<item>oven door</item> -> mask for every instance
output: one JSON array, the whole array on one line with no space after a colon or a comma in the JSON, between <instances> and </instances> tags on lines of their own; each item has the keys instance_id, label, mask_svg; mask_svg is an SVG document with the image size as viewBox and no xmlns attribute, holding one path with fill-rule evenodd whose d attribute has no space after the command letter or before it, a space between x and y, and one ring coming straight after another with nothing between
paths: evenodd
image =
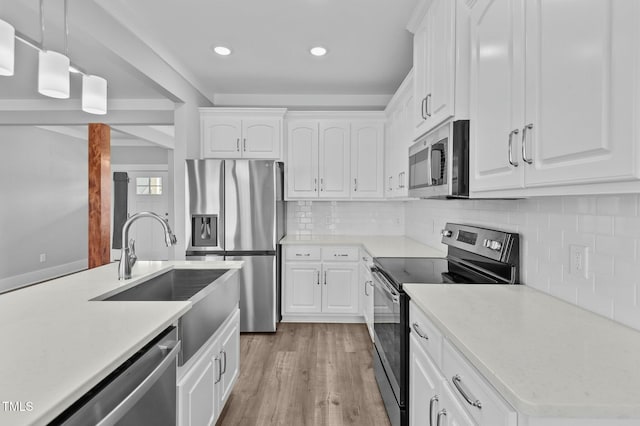
<instances>
[{"instance_id":1,"label":"oven door","mask_svg":"<svg viewBox=\"0 0 640 426\"><path fill-rule=\"evenodd\" d=\"M401 311L401 295L387 279L383 274L375 269L372 270L374 281L374 322L375 346L398 405L405 405L401 393L403 367L402 359L403 325Z\"/></svg>"}]
</instances>

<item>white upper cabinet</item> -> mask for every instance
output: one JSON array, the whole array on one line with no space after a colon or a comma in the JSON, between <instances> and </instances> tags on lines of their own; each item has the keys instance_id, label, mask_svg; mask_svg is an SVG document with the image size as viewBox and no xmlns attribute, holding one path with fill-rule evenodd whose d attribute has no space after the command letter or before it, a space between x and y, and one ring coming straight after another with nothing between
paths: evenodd
<instances>
[{"instance_id":1,"label":"white upper cabinet","mask_svg":"<svg viewBox=\"0 0 640 426\"><path fill-rule=\"evenodd\" d=\"M203 158L236 158L259 159L279 159L281 155L283 116L286 109L227 108L200 108L201 120L201 146Z\"/></svg>"},{"instance_id":2,"label":"white upper cabinet","mask_svg":"<svg viewBox=\"0 0 640 426\"><path fill-rule=\"evenodd\" d=\"M492 189L497 187L508 188L516 188L522 185L522 168L518 164L517 150L520 124L523 120L521 106L523 101L522 60L522 46L518 39L518 34L521 0L479 0L472 11L471 79L471 118L470 133L472 155L470 159L472 171L473 190ZM509 161L509 152L511 152L512 164Z\"/></svg>"},{"instance_id":3,"label":"white upper cabinet","mask_svg":"<svg viewBox=\"0 0 640 426\"><path fill-rule=\"evenodd\" d=\"M632 115L637 108L640 95L630 88L637 86L638 39L634 28L639 24L640 6L636 1L588 0L577 3L546 0L479 0L472 8L471 153L471 192L483 196L503 196L552 195L571 193L595 193L615 190L628 192L631 186L623 187L620 182L635 180L638 175L638 119ZM619 182L607 189L601 185L608 182Z\"/></svg>"},{"instance_id":4,"label":"white upper cabinet","mask_svg":"<svg viewBox=\"0 0 640 426\"><path fill-rule=\"evenodd\" d=\"M416 139L451 117L466 119L468 114L468 22L468 8L459 0L434 0L426 12L416 11L409 27L415 26L414 37L414 103L413 122L414 126L413 139Z\"/></svg>"},{"instance_id":5,"label":"white upper cabinet","mask_svg":"<svg viewBox=\"0 0 640 426\"><path fill-rule=\"evenodd\" d=\"M383 198L383 172L384 122L382 113L300 113L287 114L287 160L286 165L287 179L287 199L330 199Z\"/></svg>"},{"instance_id":6,"label":"white upper cabinet","mask_svg":"<svg viewBox=\"0 0 640 426\"><path fill-rule=\"evenodd\" d=\"M387 117L386 126L387 135L385 139L385 172L384 189L386 198L408 198L408 148L413 142L413 113L414 107L413 70L407 76L388 105L385 111Z\"/></svg>"},{"instance_id":7,"label":"white upper cabinet","mask_svg":"<svg viewBox=\"0 0 640 426\"><path fill-rule=\"evenodd\" d=\"M288 196L292 198L318 198L318 137L318 125L317 121L289 121L288 124L287 170L287 186Z\"/></svg>"},{"instance_id":8,"label":"white upper cabinet","mask_svg":"<svg viewBox=\"0 0 640 426\"><path fill-rule=\"evenodd\" d=\"M352 176L351 187L351 196L354 198L381 198L384 194L383 186L384 170L383 154L384 146L383 140L384 124L379 122L354 122L351 127L351 172Z\"/></svg>"},{"instance_id":9,"label":"white upper cabinet","mask_svg":"<svg viewBox=\"0 0 640 426\"><path fill-rule=\"evenodd\" d=\"M348 198L350 194L349 184L350 178L350 126L348 122L342 121L327 121L321 120L320 125L319 152L319 179L320 183L319 198Z\"/></svg>"}]
</instances>

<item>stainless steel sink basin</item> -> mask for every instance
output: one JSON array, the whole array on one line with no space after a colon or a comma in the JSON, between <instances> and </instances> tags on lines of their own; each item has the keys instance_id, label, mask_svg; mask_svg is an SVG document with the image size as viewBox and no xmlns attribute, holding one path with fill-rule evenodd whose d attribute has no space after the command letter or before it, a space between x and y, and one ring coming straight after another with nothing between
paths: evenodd
<instances>
[{"instance_id":1,"label":"stainless steel sink basin","mask_svg":"<svg viewBox=\"0 0 640 426\"><path fill-rule=\"evenodd\" d=\"M129 289L102 300L117 301L188 301L199 292L204 289L228 271L227 269L174 269L149 279Z\"/></svg>"},{"instance_id":2,"label":"stainless steel sink basin","mask_svg":"<svg viewBox=\"0 0 640 426\"><path fill-rule=\"evenodd\" d=\"M148 279L130 288L113 295L94 299L105 301L190 301L192 305L191 309L178 320L178 336L182 343L178 361L180 366L187 362L217 330L239 303L240 292L238 275L235 270L221 269L173 269L162 274Z\"/></svg>"}]
</instances>

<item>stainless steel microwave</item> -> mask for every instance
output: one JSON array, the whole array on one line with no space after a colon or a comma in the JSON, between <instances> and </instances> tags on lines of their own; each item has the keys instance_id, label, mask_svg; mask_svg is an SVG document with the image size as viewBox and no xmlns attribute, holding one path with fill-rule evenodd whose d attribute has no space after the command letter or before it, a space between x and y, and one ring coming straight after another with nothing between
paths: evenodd
<instances>
[{"instance_id":1,"label":"stainless steel microwave","mask_svg":"<svg viewBox=\"0 0 640 426\"><path fill-rule=\"evenodd\" d=\"M419 198L469 198L469 120L457 120L459 121L448 122L428 133L409 148L409 196Z\"/></svg>"}]
</instances>

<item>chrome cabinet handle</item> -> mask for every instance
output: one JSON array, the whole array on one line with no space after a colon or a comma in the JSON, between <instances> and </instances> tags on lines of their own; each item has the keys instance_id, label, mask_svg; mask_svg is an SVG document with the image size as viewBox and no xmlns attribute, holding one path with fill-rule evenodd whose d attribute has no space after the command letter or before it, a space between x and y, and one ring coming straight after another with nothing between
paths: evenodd
<instances>
[{"instance_id":1,"label":"chrome cabinet handle","mask_svg":"<svg viewBox=\"0 0 640 426\"><path fill-rule=\"evenodd\" d=\"M421 116L425 121L427 117L426 118L425 111L426 97L422 99L421 106Z\"/></svg>"},{"instance_id":2,"label":"chrome cabinet handle","mask_svg":"<svg viewBox=\"0 0 640 426\"><path fill-rule=\"evenodd\" d=\"M392 180L392 176L389 176L389 191L392 191L393 189Z\"/></svg>"},{"instance_id":3,"label":"chrome cabinet handle","mask_svg":"<svg viewBox=\"0 0 640 426\"><path fill-rule=\"evenodd\" d=\"M461 378L458 374L452 377L452 382L458 391L463 397L471 406L476 407L481 410L483 404L476 398L472 395L470 391L469 392L463 384Z\"/></svg>"},{"instance_id":4,"label":"chrome cabinet handle","mask_svg":"<svg viewBox=\"0 0 640 426\"><path fill-rule=\"evenodd\" d=\"M320 179L320 189L323 193L325 188L324 183L324 179L322 176Z\"/></svg>"},{"instance_id":5,"label":"chrome cabinet handle","mask_svg":"<svg viewBox=\"0 0 640 426\"><path fill-rule=\"evenodd\" d=\"M350 255L346 254L342 253L343 254L338 253L334 253L334 257L347 257Z\"/></svg>"},{"instance_id":6,"label":"chrome cabinet handle","mask_svg":"<svg viewBox=\"0 0 640 426\"><path fill-rule=\"evenodd\" d=\"M421 338L426 339L424 340L429 340L429 339L426 333L423 332L420 328L417 322L413 322L412 326L417 335Z\"/></svg>"},{"instance_id":7,"label":"chrome cabinet handle","mask_svg":"<svg viewBox=\"0 0 640 426\"><path fill-rule=\"evenodd\" d=\"M320 285L320 272L318 269L316 272L316 277L317 285Z\"/></svg>"},{"instance_id":8,"label":"chrome cabinet handle","mask_svg":"<svg viewBox=\"0 0 640 426\"><path fill-rule=\"evenodd\" d=\"M509 164L515 167L518 167L519 163L513 161L512 147L513 139L513 135L517 135L520 131L518 129L514 129L509 133L508 144L508 158Z\"/></svg>"},{"instance_id":9,"label":"chrome cabinet handle","mask_svg":"<svg viewBox=\"0 0 640 426\"><path fill-rule=\"evenodd\" d=\"M237 142L236 147L238 153L240 150L240 138L237 138Z\"/></svg>"},{"instance_id":10,"label":"chrome cabinet handle","mask_svg":"<svg viewBox=\"0 0 640 426\"><path fill-rule=\"evenodd\" d=\"M221 352L223 356L223 361L224 361L221 375L226 373L227 369L227 357L226 352L223 348L221 351Z\"/></svg>"},{"instance_id":11,"label":"chrome cabinet handle","mask_svg":"<svg viewBox=\"0 0 640 426\"><path fill-rule=\"evenodd\" d=\"M317 192L317 178L314 178L314 192Z\"/></svg>"},{"instance_id":12,"label":"chrome cabinet handle","mask_svg":"<svg viewBox=\"0 0 640 426\"><path fill-rule=\"evenodd\" d=\"M528 164L532 164L533 162L533 158L527 158L526 138L527 132L533 128L533 123L530 123L523 128L522 135L522 159Z\"/></svg>"},{"instance_id":13,"label":"chrome cabinet handle","mask_svg":"<svg viewBox=\"0 0 640 426\"><path fill-rule=\"evenodd\" d=\"M357 185L357 178L354 178L354 191L357 191L358 186Z\"/></svg>"},{"instance_id":14,"label":"chrome cabinet handle","mask_svg":"<svg viewBox=\"0 0 640 426\"><path fill-rule=\"evenodd\" d=\"M446 417L447 413L446 409L443 409L439 411L437 415L437 422L436 426L441 426L441 421L442 417Z\"/></svg>"},{"instance_id":15,"label":"chrome cabinet handle","mask_svg":"<svg viewBox=\"0 0 640 426\"><path fill-rule=\"evenodd\" d=\"M324 271L324 284L326 287L327 283L327 273L328 272Z\"/></svg>"},{"instance_id":16,"label":"chrome cabinet handle","mask_svg":"<svg viewBox=\"0 0 640 426\"><path fill-rule=\"evenodd\" d=\"M433 409L435 405L439 400L439 396L438 395L434 395L430 400L429 407L429 426L433 426L432 420L433 418Z\"/></svg>"},{"instance_id":17,"label":"chrome cabinet handle","mask_svg":"<svg viewBox=\"0 0 640 426\"><path fill-rule=\"evenodd\" d=\"M432 113L428 110L430 110L429 105L430 107L430 101L432 97L432 95L430 92L425 99L426 100L425 105L426 103L426 113L427 117L431 117Z\"/></svg>"},{"instance_id":18,"label":"chrome cabinet handle","mask_svg":"<svg viewBox=\"0 0 640 426\"><path fill-rule=\"evenodd\" d=\"M370 281L365 281L364 284L364 288L365 296L369 296L369 294L367 290L368 290L368 282Z\"/></svg>"},{"instance_id":19,"label":"chrome cabinet handle","mask_svg":"<svg viewBox=\"0 0 640 426\"><path fill-rule=\"evenodd\" d=\"M215 361L218 367L218 376L214 383L216 384L220 382L222 375L222 370L221 361L219 357L215 357Z\"/></svg>"},{"instance_id":20,"label":"chrome cabinet handle","mask_svg":"<svg viewBox=\"0 0 640 426\"><path fill-rule=\"evenodd\" d=\"M305 254L300 253L296 253L296 257L309 257L310 255L310 253L303 253Z\"/></svg>"},{"instance_id":21,"label":"chrome cabinet handle","mask_svg":"<svg viewBox=\"0 0 640 426\"><path fill-rule=\"evenodd\" d=\"M243 151L247 152L246 151L246 138L243 138Z\"/></svg>"}]
</instances>

